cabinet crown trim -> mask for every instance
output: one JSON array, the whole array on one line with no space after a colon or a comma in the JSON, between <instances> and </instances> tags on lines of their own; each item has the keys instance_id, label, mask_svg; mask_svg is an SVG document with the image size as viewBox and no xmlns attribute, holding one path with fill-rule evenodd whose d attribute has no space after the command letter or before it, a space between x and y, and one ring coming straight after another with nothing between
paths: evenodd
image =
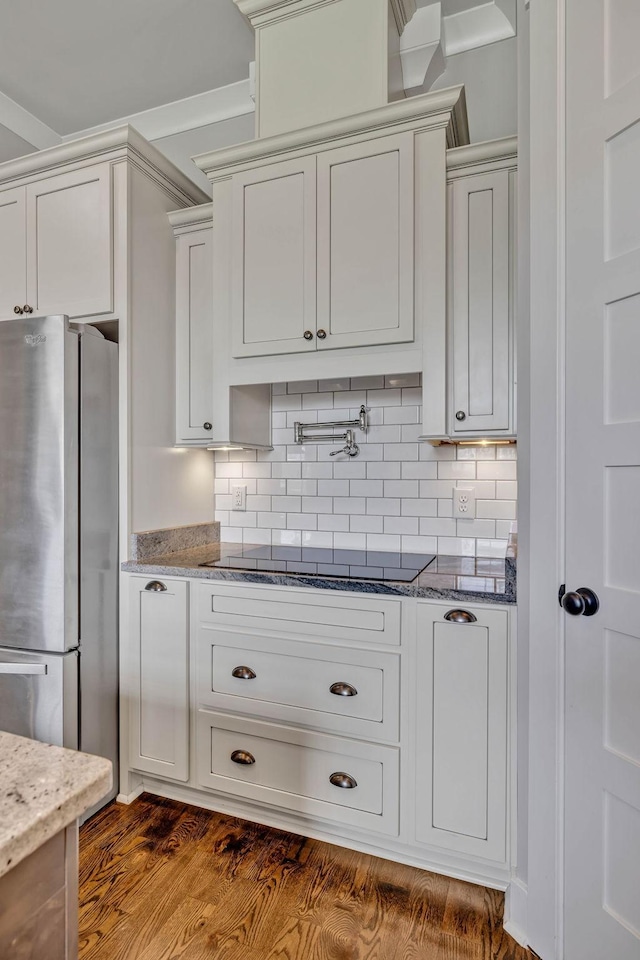
<instances>
[{"instance_id":1,"label":"cabinet crown trim","mask_svg":"<svg viewBox=\"0 0 640 960\"><path fill-rule=\"evenodd\" d=\"M205 227L211 225L213 220L213 203L207 203L170 212L168 216L169 221L174 228L196 226L201 225Z\"/></svg>"},{"instance_id":2,"label":"cabinet crown trim","mask_svg":"<svg viewBox=\"0 0 640 960\"><path fill-rule=\"evenodd\" d=\"M234 0L241 13L251 21L257 18L279 16L284 14L298 12L293 8L300 7L300 0ZM416 0L388 0L396 21L399 33L403 30L416 11ZM307 0L306 7L322 6L335 0Z\"/></svg>"},{"instance_id":3,"label":"cabinet crown trim","mask_svg":"<svg viewBox=\"0 0 640 960\"><path fill-rule=\"evenodd\" d=\"M96 162L128 156L139 159L163 179L170 182L178 196L188 204L202 204L210 198L202 190L131 126L127 124L113 129L70 141L0 164L0 187L28 178L59 170L75 161L95 160Z\"/></svg>"},{"instance_id":4,"label":"cabinet crown trim","mask_svg":"<svg viewBox=\"0 0 640 960\"><path fill-rule=\"evenodd\" d=\"M420 122L425 129L445 128L447 132L447 146L454 147L469 143L469 136L465 91L463 84L394 102L350 117L341 118L307 128L243 143L192 158L195 163L212 181L230 175L240 165L282 156L288 151L303 149L312 151L320 145L337 146L339 141L352 135L390 131L403 123Z\"/></svg>"},{"instance_id":5,"label":"cabinet crown trim","mask_svg":"<svg viewBox=\"0 0 640 960\"><path fill-rule=\"evenodd\" d=\"M454 147L447 150L446 155L447 173L458 169L500 160L513 160L513 165L517 166L518 148L518 136L514 136L490 141Z\"/></svg>"}]
</instances>

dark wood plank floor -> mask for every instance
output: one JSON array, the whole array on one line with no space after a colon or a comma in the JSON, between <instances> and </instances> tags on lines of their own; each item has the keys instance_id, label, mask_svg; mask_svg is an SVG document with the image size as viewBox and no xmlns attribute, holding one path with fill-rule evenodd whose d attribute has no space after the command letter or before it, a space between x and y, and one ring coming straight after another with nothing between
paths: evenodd
<instances>
[{"instance_id":1,"label":"dark wood plank floor","mask_svg":"<svg viewBox=\"0 0 640 960\"><path fill-rule=\"evenodd\" d=\"M365 960L527 960L532 956L517 946L502 928L503 896L496 892L376 858L145 794L130 806L111 804L80 829L80 960Z\"/></svg>"}]
</instances>

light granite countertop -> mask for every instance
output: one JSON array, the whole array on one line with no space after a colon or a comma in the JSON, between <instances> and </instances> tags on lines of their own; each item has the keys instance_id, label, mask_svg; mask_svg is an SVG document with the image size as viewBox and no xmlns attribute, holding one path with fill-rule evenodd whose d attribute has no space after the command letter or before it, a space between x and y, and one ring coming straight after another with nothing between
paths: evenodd
<instances>
[{"instance_id":1,"label":"light granite countertop","mask_svg":"<svg viewBox=\"0 0 640 960\"><path fill-rule=\"evenodd\" d=\"M109 791L112 778L112 763L103 758L53 746L0 731L0 877L81 815Z\"/></svg>"},{"instance_id":2,"label":"light granite countertop","mask_svg":"<svg viewBox=\"0 0 640 960\"><path fill-rule=\"evenodd\" d=\"M516 603L516 567L515 552L503 559L468 558L439 556L411 583L392 581L376 581L353 578L328 577L316 574L296 574L289 572L270 572L204 567L199 565L237 552L238 544L215 542L155 556L124 562L122 571L157 577L181 577L298 587L377 594L474 602L472 601L512 604Z\"/></svg>"}]
</instances>

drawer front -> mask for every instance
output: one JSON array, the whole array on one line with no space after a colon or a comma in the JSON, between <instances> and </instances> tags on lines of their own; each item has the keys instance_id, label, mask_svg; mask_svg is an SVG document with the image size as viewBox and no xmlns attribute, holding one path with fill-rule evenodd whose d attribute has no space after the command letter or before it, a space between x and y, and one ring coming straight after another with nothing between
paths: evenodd
<instances>
[{"instance_id":1,"label":"drawer front","mask_svg":"<svg viewBox=\"0 0 640 960\"><path fill-rule=\"evenodd\" d=\"M200 785L253 800L261 801L312 816L393 835L398 834L398 751L394 748L363 743L256 721L224 716L207 711L198 711L198 776Z\"/></svg>"},{"instance_id":2,"label":"drawer front","mask_svg":"<svg viewBox=\"0 0 640 960\"><path fill-rule=\"evenodd\" d=\"M280 589L273 586L247 588L233 585L200 583L198 615L201 622L232 626L263 632L304 634L338 641L351 640L396 645L400 643L401 600L373 599L352 593L336 595L334 591L305 591L300 588Z\"/></svg>"},{"instance_id":3,"label":"drawer front","mask_svg":"<svg viewBox=\"0 0 640 960\"><path fill-rule=\"evenodd\" d=\"M201 625L198 636L199 658L199 682L198 693L200 705L256 714L272 719L307 725L337 733L397 741L399 720L399 656L394 654L324 645L306 641L284 640L219 630Z\"/></svg>"}]
</instances>

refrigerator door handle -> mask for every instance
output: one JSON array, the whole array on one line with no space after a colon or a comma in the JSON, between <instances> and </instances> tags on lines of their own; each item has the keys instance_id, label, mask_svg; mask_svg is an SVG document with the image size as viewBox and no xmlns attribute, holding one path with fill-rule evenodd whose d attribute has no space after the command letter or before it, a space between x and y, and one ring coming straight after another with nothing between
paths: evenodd
<instances>
[{"instance_id":1,"label":"refrigerator door handle","mask_svg":"<svg viewBox=\"0 0 640 960\"><path fill-rule=\"evenodd\" d=\"M4 662L3 662L0 662L0 674L33 675L46 675L48 671L45 663Z\"/></svg>"}]
</instances>

